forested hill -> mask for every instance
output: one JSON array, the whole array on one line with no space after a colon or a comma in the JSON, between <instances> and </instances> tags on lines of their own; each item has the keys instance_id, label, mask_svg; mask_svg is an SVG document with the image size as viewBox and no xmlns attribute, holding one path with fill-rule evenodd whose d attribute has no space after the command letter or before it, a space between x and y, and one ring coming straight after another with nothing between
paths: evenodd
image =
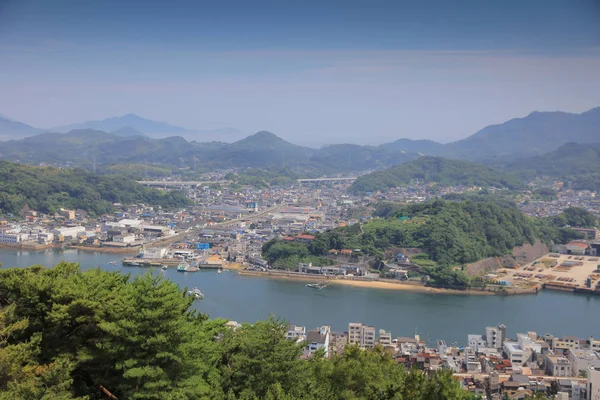
<instances>
[{"instance_id":1,"label":"forested hill","mask_svg":"<svg viewBox=\"0 0 600 400\"><path fill-rule=\"evenodd\" d=\"M357 193L380 191L385 191L391 188L405 185L416 179L428 183L435 183L446 186L453 186L458 185L492 187L515 189L522 187L523 183L515 176L488 166L461 160L452 160L436 157L421 157L413 161L384 170L378 171L359 177L350 188L350 192Z\"/></svg>"},{"instance_id":2,"label":"forested hill","mask_svg":"<svg viewBox=\"0 0 600 400\"><path fill-rule=\"evenodd\" d=\"M515 204L504 201L486 200L482 198L476 201L457 201L437 200L424 203L405 205L390 203L376 208L376 216L381 216L367 222L316 234L314 240L309 244L283 241L276 239L263 244L263 256L275 268L296 268L299 262L311 262L316 265L325 265L332 260L328 255L330 250L355 249L377 263L395 257L394 249L407 248L418 248L423 250L428 261L433 261L422 271L430 276L435 284L442 286L468 287L477 284L456 268L485 258L510 254L515 247L534 243L539 240L549 245L556 243L566 243L581 236L576 232L563 226L569 223L594 224L594 219L584 210L574 209L553 218L532 218L522 214Z\"/></svg>"},{"instance_id":3,"label":"forested hill","mask_svg":"<svg viewBox=\"0 0 600 400\"><path fill-rule=\"evenodd\" d=\"M231 329L222 319L212 320L192 309L193 298L173 283L147 273L130 279L127 275L95 269L83 272L74 264L62 263L51 270L39 266L0 270L0 399L98 399L277 400L401 399L420 400L441 399L464 400L477 398L462 388L449 369L427 374L415 369L408 370L381 347L371 350L361 350L356 346L346 346L343 353L327 360L318 353L310 360L302 360L303 345L286 339L287 323L273 319Z\"/></svg>"},{"instance_id":4,"label":"forested hill","mask_svg":"<svg viewBox=\"0 0 600 400\"><path fill-rule=\"evenodd\" d=\"M572 188L579 189L598 190L600 187L600 143L569 143L562 146L553 152L540 156L526 159L519 161L507 166L508 169L526 178L532 178L536 176L551 176L569 183Z\"/></svg>"},{"instance_id":5,"label":"forested hill","mask_svg":"<svg viewBox=\"0 0 600 400\"><path fill-rule=\"evenodd\" d=\"M188 204L188 200L183 194L174 191L168 192L163 192L140 185L134 181L119 175L106 175L102 176L75 169L61 169L49 167L36 167L11 163L6 161L0 161L0 214L11 213L16 214L27 204L31 209L46 213L55 213L59 208L80 209L96 214L111 212L113 203L131 204L142 203L165 208L181 207Z\"/></svg>"}]
</instances>

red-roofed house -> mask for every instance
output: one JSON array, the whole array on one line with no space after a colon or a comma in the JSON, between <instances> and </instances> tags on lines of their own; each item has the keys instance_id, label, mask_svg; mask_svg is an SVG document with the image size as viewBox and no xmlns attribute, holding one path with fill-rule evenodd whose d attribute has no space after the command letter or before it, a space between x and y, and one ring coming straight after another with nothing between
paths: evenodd
<instances>
[{"instance_id":1,"label":"red-roofed house","mask_svg":"<svg viewBox=\"0 0 600 400\"><path fill-rule=\"evenodd\" d=\"M578 255L585 255L586 251L589 249L589 245L587 243L574 241L567 244L567 251L569 254Z\"/></svg>"},{"instance_id":2,"label":"red-roofed house","mask_svg":"<svg viewBox=\"0 0 600 400\"><path fill-rule=\"evenodd\" d=\"M302 243L308 243L312 242L315 238L316 237L312 235L302 234L298 234L294 239L294 241Z\"/></svg>"}]
</instances>

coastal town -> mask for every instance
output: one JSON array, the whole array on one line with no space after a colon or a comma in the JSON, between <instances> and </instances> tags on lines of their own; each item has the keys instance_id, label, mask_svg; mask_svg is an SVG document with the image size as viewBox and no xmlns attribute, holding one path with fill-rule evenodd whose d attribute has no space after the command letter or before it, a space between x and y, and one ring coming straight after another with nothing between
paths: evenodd
<instances>
[{"instance_id":1,"label":"coastal town","mask_svg":"<svg viewBox=\"0 0 600 400\"><path fill-rule=\"evenodd\" d=\"M327 255L329 265L322 266L300 263L284 270L272 268L262 254L262 246L271 239L304 244L310 243L318 232L363 223L373 218L373 204L383 201L403 203L421 203L444 195L475 192L482 189L477 187L443 187L416 182L406 187L392 189L385 193L369 193L359 196L348 194L349 177L304 180L291 186L266 188L232 187L224 179L224 173L212 173L204 177L204 183L167 180L145 183L163 190L182 190L193 202L193 206L178 210L168 211L142 204L134 205L114 204L115 213L93 216L81 210L62 209L53 215L44 214L25 206L19 214L0 219L0 246L27 249L65 248L124 253L123 265L176 267L183 261L188 264L190 271L202 268L220 268L230 265L246 274L313 280L325 279L337 283L362 283L376 287L395 287L426 288L428 276L421 272L419 256L414 249L406 249L388 256L381 268L373 269L372 260L358 249L330 249ZM544 288L595 293L600 285L600 260L600 233L597 228L570 228L582 234L582 239L548 249L532 251L517 261L494 258L467 266L467 272L474 271L488 283L484 293L495 292L505 294L530 292ZM561 191L561 183L550 182L551 188L559 190L556 198L546 201L532 199L531 191L519 193L519 206L524 213L539 216L551 216L568 207L581 207L596 215L600 214L600 199L595 192L567 190ZM537 190L539 183L532 183L531 190Z\"/></svg>"},{"instance_id":2,"label":"coastal town","mask_svg":"<svg viewBox=\"0 0 600 400\"><path fill-rule=\"evenodd\" d=\"M520 400L529 398L538 393L550 398L565 400L587 400L600 384L600 340L593 337L579 338L572 336L556 337L549 333L540 335L535 332L517 333L515 339L507 336L507 327L503 325L482 327L482 331L467 334L463 346L456 343L448 344L443 340L439 340L433 345L426 343L417 333L409 337L394 337L392 332L357 322L348 323L347 331L334 333L328 325L311 329L297 325L288 325L286 338L303 346L303 357L332 357L336 354L342 354L346 346L353 345L365 349L380 348L391 355L398 364L428 372L450 369L465 389L484 399L497 400L503 399ZM230 320L229 324L234 330L239 324Z\"/></svg>"}]
</instances>

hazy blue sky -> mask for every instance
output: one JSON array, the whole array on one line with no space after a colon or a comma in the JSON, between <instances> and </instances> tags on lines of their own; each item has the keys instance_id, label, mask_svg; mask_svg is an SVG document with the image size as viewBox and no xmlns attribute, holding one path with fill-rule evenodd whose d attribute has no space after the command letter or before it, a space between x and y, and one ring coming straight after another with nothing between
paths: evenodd
<instances>
[{"instance_id":1,"label":"hazy blue sky","mask_svg":"<svg viewBox=\"0 0 600 400\"><path fill-rule=\"evenodd\" d=\"M266 129L296 143L319 144L336 142L379 143L403 137L449 141L466 136L483 127L537 110L581 112L600 105L600 0L528 0L306 1L63 0L0 0L0 113L41 128L132 113L193 129L234 127L248 133Z\"/></svg>"}]
</instances>

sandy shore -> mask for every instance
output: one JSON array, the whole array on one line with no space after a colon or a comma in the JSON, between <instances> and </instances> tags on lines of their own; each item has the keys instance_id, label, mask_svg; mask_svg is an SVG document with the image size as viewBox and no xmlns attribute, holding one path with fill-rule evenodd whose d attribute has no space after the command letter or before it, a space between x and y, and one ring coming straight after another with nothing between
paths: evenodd
<instances>
[{"instance_id":1,"label":"sandy shore","mask_svg":"<svg viewBox=\"0 0 600 400\"><path fill-rule=\"evenodd\" d=\"M387 281L371 281L347 279L327 279L326 277L299 275L287 274L284 272L267 272L240 270L238 274L246 276L251 276L275 279L290 280L306 282L325 281L335 284L366 288L390 290L399 290L426 293L439 294L478 295L493 295L496 293L478 290L477 291L467 290L445 289L428 287L418 284L407 284L399 282Z\"/></svg>"}]
</instances>

